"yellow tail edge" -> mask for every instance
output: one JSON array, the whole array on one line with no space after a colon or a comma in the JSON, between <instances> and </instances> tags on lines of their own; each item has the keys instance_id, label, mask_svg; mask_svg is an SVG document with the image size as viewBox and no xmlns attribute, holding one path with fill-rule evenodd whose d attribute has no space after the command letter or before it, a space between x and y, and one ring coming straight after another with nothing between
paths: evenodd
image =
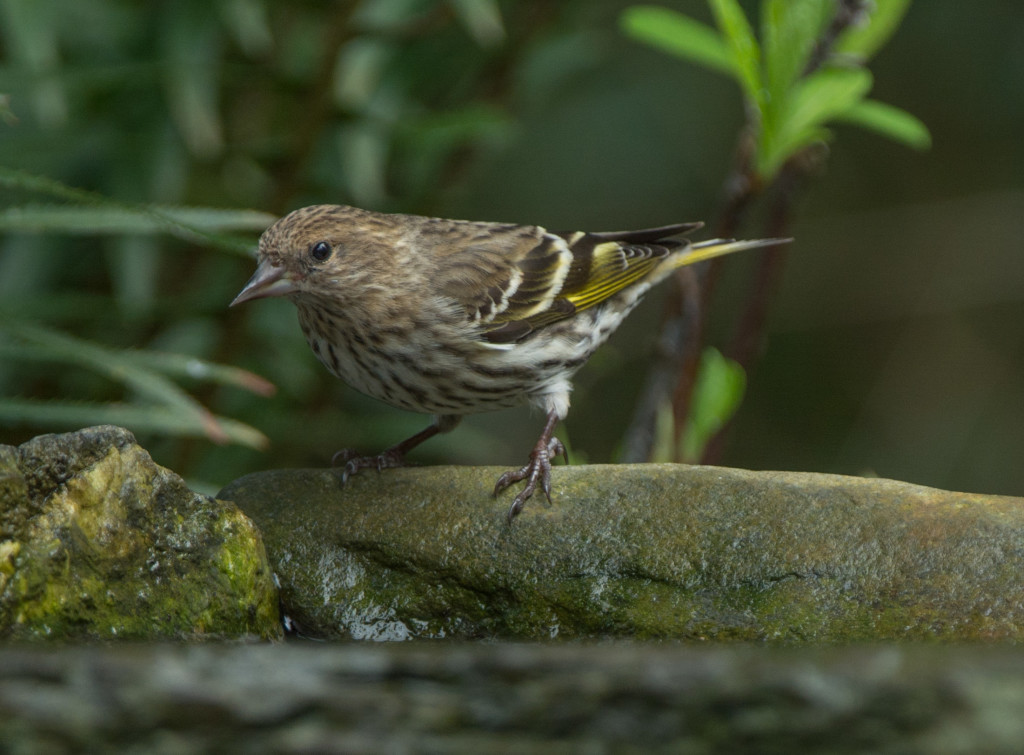
<instances>
[{"instance_id":1,"label":"yellow tail edge","mask_svg":"<svg viewBox=\"0 0 1024 755\"><path fill-rule=\"evenodd\" d=\"M753 240L712 239L691 244L689 248L673 260L673 267L681 267L741 251L790 243L793 238L770 238Z\"/></svg>"}]
</instances>

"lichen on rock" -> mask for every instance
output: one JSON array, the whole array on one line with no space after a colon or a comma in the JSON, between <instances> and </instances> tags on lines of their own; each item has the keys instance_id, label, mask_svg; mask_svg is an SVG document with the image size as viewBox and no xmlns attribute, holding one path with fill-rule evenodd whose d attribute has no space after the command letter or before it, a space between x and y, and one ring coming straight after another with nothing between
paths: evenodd
<instances>
[{"instance_id":1,"label":"lichen on rock","mask_svg":"<svg viewBox=\"0 0 1024 755\"><path fill-rule=\"evenodd\" d=\"M259 531L233 504L212 499L190 490L180 477L157 465L127 430L109 425L66 434L39 436L16 448L0 445L0 636L10 638L173 638L254 636L267 638L280 636L276 592Z\"/></svg>"}]
</instances>

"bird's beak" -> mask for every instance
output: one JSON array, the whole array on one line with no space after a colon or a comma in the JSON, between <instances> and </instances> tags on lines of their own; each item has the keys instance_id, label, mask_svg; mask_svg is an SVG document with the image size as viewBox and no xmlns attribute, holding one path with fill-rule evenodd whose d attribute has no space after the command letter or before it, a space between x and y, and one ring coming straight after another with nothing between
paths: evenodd
<instances>
[{"instance_id":1,"label":"bird's beak","mask_svg":"<svg viewBox=\"0 0 1024 755\"><path fill-rule=\"evenodd\" d=\"M254 299L287 295L296 289L294 277L282 266L275 266L265 259L259 263L256 271L239 294L235 298L229 306L233 306Z\"/></svg>"}]
</instances>

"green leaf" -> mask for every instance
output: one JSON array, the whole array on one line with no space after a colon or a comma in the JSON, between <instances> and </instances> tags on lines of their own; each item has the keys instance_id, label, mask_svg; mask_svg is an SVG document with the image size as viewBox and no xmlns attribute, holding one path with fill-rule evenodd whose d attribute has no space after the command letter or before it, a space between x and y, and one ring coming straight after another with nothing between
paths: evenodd
<instances>
[{"instance_id":1,"label":"green leaf","mask_svg":"<svg viewBox=\"0 0 1024 755\"><path fill-rule=\"evenodd\" d=\"M57 74L60 70L60 41L58 37L58 25L52 22L55 11L53 5L32 0L7 0L0 4L0 16L5 48L5 75L12 68L22 67L32 74L32 84L29 97L37 118L47 127L61 127L67 124L69 106L67 93L62 78Z\"/></svg>"},{"instance_id":2,"label":"green leaf","mask_svg":"<svg viewBox=\"0 0 1024 755\"><path fill-rule=\"evenodd\" d=\"M107 422L124 425L134 430L158 431L167 434L202 436L219 443L234 442L256 448L266 447L268 441L261 433L246 424L214 415L191 396L164 376L187 377L240 387L262 395L271 395L275 389L274 385L247 370L211 363L191 356L147 351L120 351L69 336L52 329L11 321L2 321L0 331L11 337L0 340L0 355L9 360L31 360L80 365L99 373L133 390L147 401L137 404L104 404L84 402L6 401L0 412L0 420L67 426Z\"/></svg>"},{"instance_id":3,"label":"green leaf","mask_svg":"<svg viewBox=\"0 0 1024 755\"><path fill-rule=\"evenodd\" d=\"M765 85L770 96L769 104L777 105L785 101L788 90L804 69L820 33L834 11L834 3L830 0L766 0L762 6L762 35L764 50Z\"/></svg>"},{"instance_id":4,"label":"green leaf","mask_svg":"<svg viewBox=\"0 0 1024 755\"><path fill-rule=\"evenodd\" d=\"M817 72L801 81L794 89L788 111L787 124L795 130L824 123L849 109L858 102L870 91L873 79L869 71L862 69L826 69Z\"/></svg>"},{"instance_id":5,"label":"green leaf","mask_svg":"<svg viewBox=\"0 0 1024 755\"><path fill-rule=\"evenodd\" d=\"M710 5L718 26L727 41L737 77L748 100L757 105L759 111L763 111L765 100L760 71L760 49L750 24L737 0L709 0Z\"/></svg>"},{"instance_id":6,"label":"green leaf","mask_svg":"<svg viewBox=\"0 0 1024 755\"><path fill-rule=\"evenodd\" d=\"M872 75L866 69L824 69L802 79L792 88L784 110L780 110L781 121L775 130L763 130L758 157L758 170L764 178L770 179L784 162L799 150L827 136L823 126L830 120L838 117L850 109L866 95L872 84Z\"/></svg>"},{"instance_id":7,"label":"green leaf","mask_svg":"<svg viewBox=\"0 0 1024 755\"><path fill-rule=\"evenodd\" d=\"M395 46L388 40L372 37L359 37L347 43L338 53L333 77L334 99L342 107L356 109L364 108L379 91L384 74L395 53Z\"/></svg>"},{"instance_id":8,"label":"green leaf","mask_svg":"<svg viewBox=\"0 0 1024 755\"><path fill-rule=\"evenodd\" d=\"M241 388L263 396L272 396L276 391L276 386L269 381L247 370L231 366L214 363L189 355L145 350L129 352L131 359L141 366L158 371L171 376L207 381Z\"/></svg>"},{"instance_id":9,"label":"green leaf","mask_svg":"<svg viewBox=\"0 0 1024 755\"><path fill-rule=\"evenodd\" d=\"M718 32L707 26L673 10L656 6L639 5L628 8L620 16L620 24L625 33L637 40L662 51L704 66L718 72L736 76L736 70L730 49Z\"/></svg>"},{"instance_id":10,"label":"green leaf","mask_svg":"<svg viewBox=\"0 0 1024 755\"><path fill-rule=\"evenodd\" d=\"M259 211L209 208L153 207L144 210L113 207L71 207L54 205L46 206L33 205L0 209L0 229L7 231L74 234L79 235L120 234L144 234L167 233L169 225L201 232L244 231L261 232L276 219L273 215Z\"/></svg>"},{"instance_id":11,"label":"green leaf","mask_svg":"<svg viewBox=\"0 0 1024 755\"><path fill-rule=\"evenodd\" d=\"M739 364L725 357L716 349L707 347L702 354L694 389L692 406L685 433L681 441L682 447L681 458L688 463L695 463L699 461L706 445L717 432L729 421L741 404L746 382L745 373Z\"/></svg>"},{"instance_id":12,"label":"green leaf","mask_svg":"<svg viewBox=\"0 0 1024 755\"><path fill-rule=\"evenodd\" d=\"M192 242L201 243L226 251L251 256L253 244L250 240L221 235L220 230L242 229L262 230L274 220L274 216L245 210L220 210L204 208L163 208L117 201L96 193L69 186L47 177L0 166L0 186L48 196L81 205L92 211L107 211L108 218L115 215L126 216L135 216L138 223L149 223L145 228L136 228L125 232L154 232L156 228ZM48 227L24 230L49 231ZM204 230L200 225L207 225L211 230ZM199 227L189 223L198 221Z\"/></svg>"},{"instance_id":13,"label":"green leaf","mask_svg":"<svg viewBox=\"0 0 1024 755\"><path fill-rule=\"evenodd\" d=\"M261 232L275 220L275 215L252 210L152 206L145 209L113 206L97 207L80 207L60 205L27 205L0 210L0 231L12 232L84 235L121 234L148 234L167 233L172 226L202 232L246 231Z\"/></svg>"},{"instance_id":14,"label":"green leaf","mask_svg":"<svg viewBox=\"0 0 1024 755\"><path fill-rule=\"evenodd\" d=\"M226 27L232 34L244 52L251 57L256 57L271 54L273 47L273 36L266 6L262 0L222 0L218 7L224 18Z\"/></svg>"},{"instance_id":15,"label":"green leaf","mask_svg":"<svg viewBox=\"0 0 1024 755\"><path fill-rule=\"evenodd\" d=\"M477 43L485 47L497 44L505 39L505 31L500 9L495 0L449 0L458 18L468 30Z\"/></svg>"},{"instance_id":16,"label":"green leaf","mask_svg":"<svg viewBox=\"0 0 1024 755\"><path fill-rule=\"evenodd\" d=\"M0 341L0 353L8 358L33 359L82 366L123 385L152 402L164 406L179 413L193 425L202 426L207 437L216 442L226 442L230 439L210 412L181 388L159 373L137 364L126 354L95 343L76 338L49 328L8 321L0 324L0 331L9 334L13 338Z\"/></svg>"},{"instance_id":17,"label":"green leaf","mask_svg":"<svg viewBox=\"0 0 1024 755\"><path fill-rule=\"evenodd\" d=\"M910 0L876 0L868 5L869 9L865 13L865 20L852 26L838 39L835 49L837 53L854 56L866 62L886 43L896 30L910 6Z\"/></svg>"},{"instance_id":18,"label":"green leaf","mask_svg":"<svg viewBox=\"0 0 1024 755\"><path fill-rule=\"evenodd\" d=\"M858 125L875 131L893 140L915 149L924 150L931 146L931 136L926 125L913 115L897 107L873 100L863 100L844 112L838 120Z\"/></svg>"},{"instance_id":19,"label":"green leaf","mask_svg":"<svg viewBox=\"0 0 1024 755\"><path fill-rule=\"evenodd\" d=\"M165 406L111 403L107 404L84 402L0 398L0 424L9 425L23 424L62 429L67 429L104 424L113 424L129 428L134 432L149 432L173 436L208 437L207 428L193 417ZM214 416L214 420L222 430L227 441L256 449L265 449L269 444L268 439L258 430L244 423L224 417Z\"/></svg>"},{"instance_id":20,"label":"green leaf","mask_svg":"<svg viewBox=\"0 0 1024 755\"><path fill-rule=\"evenodd\" d=\"M686 429L677 449L674 438L675 426L672 403L668 400L660 406L656 414L651 462L666 463L681 460L687 463L698 463L705 447L711 439L733 416L741 403L745 388L746 379L743 369L735 362L723 356L718 350L708 347L702 353L692 397L691 409Z\"/></svg>"}]
</instances>

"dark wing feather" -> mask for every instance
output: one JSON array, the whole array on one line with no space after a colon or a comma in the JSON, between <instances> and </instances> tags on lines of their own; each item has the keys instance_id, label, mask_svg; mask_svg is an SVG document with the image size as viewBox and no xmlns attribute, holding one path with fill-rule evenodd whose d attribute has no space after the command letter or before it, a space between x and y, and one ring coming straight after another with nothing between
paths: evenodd
<instances>
[{"instance_id":1,"label":"dark wing feather","mask_svg":"<svg viewBox=\"0 0 1024 755\"><path fill-rule=\"evenodd\" d=\"M467 224L459 226L462 244L441 255L438 284L442 292L458 301L465 307L470 321L481 324L484 341L497 346L520 341L536 330L601 302L648 275L673 252L689 243L672 237L700 228L699 222L634 231L598 233L549 233L540 227Z\"/></svg>"},{"instance_id":2,"label":"dark wing feather","mask_svg":"<svg viewBox=\"0 0 1024 755\"><path fill-rule=\"evenodd\" d=\"M437 233L433 242L436 264L433 284L439 292L464 307L471 321L489 324L496 321L500 324L514 318L500 317L511 305L510 294L518 294L514 304L522 306L538 296L552 271L561 265L565 250L552 243L544 229L536 227L448 221L443 233Z\"/></svg>"},{"instance_id":3,"label":"dark wing feather","mask_svg":"<svg viewBox=\"0 0 1024 755\"><path fill-rule=\"evenodd\" d=\"M627 244L642 244L662 241L690 233L703 227L704 223L698 222L675 224L658 227L630 231L602 232L588 233L587 236L602 241L618 241ZM568 238L573 234L557 234Z\"/></svg>"}]
</instances>

